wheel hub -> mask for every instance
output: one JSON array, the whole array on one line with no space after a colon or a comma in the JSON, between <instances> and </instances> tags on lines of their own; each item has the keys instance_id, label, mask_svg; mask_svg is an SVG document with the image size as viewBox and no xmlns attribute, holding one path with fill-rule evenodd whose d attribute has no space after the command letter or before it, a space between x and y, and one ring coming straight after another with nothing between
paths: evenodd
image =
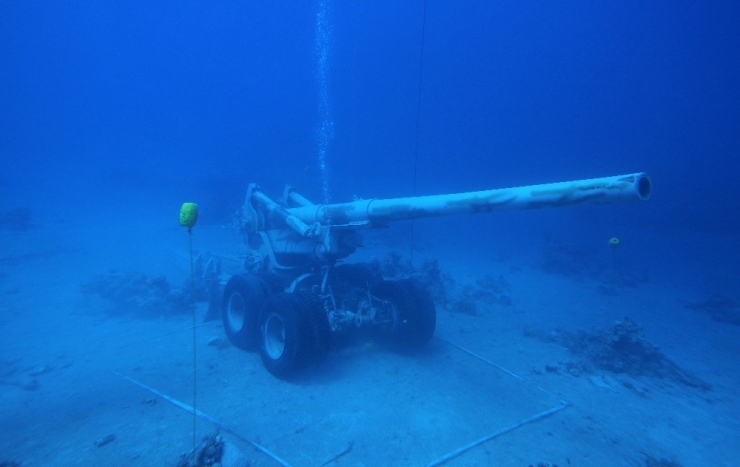
<instances>
[{"instance_id":1,"label":"wheel hub","mask_svg":"<svg viewBox=\"0 0 740 467\"><path fill-rule=\"evenodd\" d=\"M246 306L244 300L240 294L234 293L230 298L228 304L227 317L228 323L232 331L237 332L241 330L244 326L246 317Z\"/></svg>"},{"instance_id":2,"label":"wheel hub","mask_svg":"<svg viewBox=\"0 0 740 467\"><path fill-rule=\"evenodd\" d=\"M264 348L267 354L271 359L276 360L281 358L285 349L286 333L285 326L281 317L276 314L272 314L266 319L264 330Z\"/></svg>"}]
</instances>

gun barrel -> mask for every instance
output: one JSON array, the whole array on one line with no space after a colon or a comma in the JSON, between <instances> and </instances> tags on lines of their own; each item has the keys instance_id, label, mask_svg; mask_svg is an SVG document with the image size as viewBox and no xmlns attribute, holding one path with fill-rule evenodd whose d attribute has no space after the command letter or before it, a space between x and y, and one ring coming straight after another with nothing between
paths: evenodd
<instances>
[{"instance_id":1,"label":"gun barrel","mask_svg":"<svg viewBox=\"0 0 740 467\"><path fill-rule=\"evenodd\" d=\"M369 223L379 225L392 221L461 214L490 212L508 210L519 210L591 204L613 203L631 201L643 201L649 199L652 189L651 179L644 172L635 174L499 189L453 194L434 195L398 198L360 200L348 203L304 206L286 209L289 213L307 224L320 223L324 225L340 225Z\"/></svg>"}]
</instances>

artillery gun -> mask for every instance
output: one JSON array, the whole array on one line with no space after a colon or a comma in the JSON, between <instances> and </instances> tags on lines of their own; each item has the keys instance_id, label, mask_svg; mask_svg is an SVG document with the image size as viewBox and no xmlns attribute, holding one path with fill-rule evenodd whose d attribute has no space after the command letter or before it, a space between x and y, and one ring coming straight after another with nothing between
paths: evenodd
<instances>
[{"instance_id":1,"label":"artillery gun","mask_svg":"<svg viewBox=\"0 0 740 467\"><path fill-rule=\"evenodd\" d=\"M227 337L237 347L250 350L259 349L264 365L276 377L286 379L306 367L320 363L327 354L332 337L365 328L378 333L393 347L400 350L421 347L431 339L436 325L435 303L424 285L414 278L387 280L368 263L349 264L342 261L362 246L361 230L386 226L389 222L439 216L631 201L648 199L652 188L650 178L644 172L628 175L454 194L423 196L389 199L364 199L338 204L313 204L288 185L281 199L276 201L264 194L256 184L249 184L243 207L235 214L233 225L244 236L247 252L238 273L225 273L219 261L212 257L203 270L210 292L209 316L221 316Z\"/></svg>"}]
</instances>

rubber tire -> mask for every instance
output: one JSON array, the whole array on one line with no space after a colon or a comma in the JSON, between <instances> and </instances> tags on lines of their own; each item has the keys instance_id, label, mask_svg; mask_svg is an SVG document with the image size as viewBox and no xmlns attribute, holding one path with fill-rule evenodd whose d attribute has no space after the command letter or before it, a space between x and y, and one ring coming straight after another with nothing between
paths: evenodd
<instances>
[{"instance_id":1,"label":"rubber tire","mask_svg":"<svg viewBox=\"0 0 740 467\"><path fill-rule=\"evenodd\" d=\"M296 292L302 307L301 312L301 317L307 321L311 334L311 340L312 347L309 364L317 365L323 362L327 357L330 345L331 337L331 331L326 311L315 294L309 291L299 291Z\"/></svg>"},{"instance_id":2,"label":"rubber tire","mask_svg":"<svg viewBox=\"0 0 740 467\"><path fill-rule=\"evenodd\" d=\"M436 323L436 312L434 302L430 293L421 283L414 279L404 279L396 281L382 281L377 284L372 291L374 296L392 302L396 308L398 314L395 321L386 334L392 347L398 350L412 350L417 349L427 344L434 334Z\"/></svg>"},{"instance_id":3,"label":"rubber tire","mask_svg":"<svg viewBox=\"0 0 740 467\"><path fill-rule=\"evenodd\" d=\"M259 278L251 274L246 273L232 276L227 283L224 289L222 305L222 320L226 335L230 342L237 347L246 350L256 350L260 342L259 325L259 313L268 294L264 285Z\"/></svg>"},{"instance_id":4,"label":"rubber tire","mask_svg":"<svg viewBox=\"0 0 740 467\"><path fill-rule=\"evenodd\" d=\"M276 293L267 298L262 308L260 321L261 343L260 352L264 365L269 372L280 379L287 380L311 365L319 363L325 359L329 348L330 330L327 317L316 296L308 291L298 291L294 293Z\"/></svg>"},{"instance_id":5,"label":"rubber tire","mask_svg":"<svg viewBox=\"0 0 740 467\"><path fill-rule=\"evenodd\" d=\"M264 273L259 275L260 279L263 283L268 294L283 292L285 288L284 287L279 277L273 274L269 273Z\"/></svg>"}]
</instances>

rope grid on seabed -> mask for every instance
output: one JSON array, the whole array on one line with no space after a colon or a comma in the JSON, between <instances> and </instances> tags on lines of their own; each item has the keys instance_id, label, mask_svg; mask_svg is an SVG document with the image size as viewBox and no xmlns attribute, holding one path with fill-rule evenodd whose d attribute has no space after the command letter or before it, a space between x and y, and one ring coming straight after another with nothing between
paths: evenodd
<instances>
[{"instance_id":1,"label":"rope grid on seabed","mask_svg":"<svg viewBox=\"0 0 740 467\"><path fill-rule=\"evenodd\" d=\"M473 352L438 335L435 335L442 341L495 368L500 371L534 387L548 395L557 399L560 404L556 406L525 419L519 421L509 426L487 435L447 453L438 459L428 464L427 467L433 467L440 466L474 448L486 442L490 441L525 425L539 421L551 416L571 406L571 404L567 401L559 397L555 394L531 382L511 371Z\"/></svg>"},{"instance_id":2,"label":"rope grid on seabed","mask_svg":"<svg viewBox=\"0 0 740 467\"><path fill-rule=\"evenodd\" d=\"M210 423L220 430L224 432L228 433L255 448L281 465L285 467L291 467L291 465L261 445L246 438L209 415L165 394L134 379L120 373L113 371L113 373L134 384L156 395L178 407L195 416Z\"/></svg>"},{"instance_id":3,"label":"rope grid on seabed","mask_svg":"<svg viewBox=\"0 0 740 467\"><path fill-rule=\"evenodd\" d=\"M438 335L434 336L445 343L460 350L465 353L508 375L528 384L559 401L558 405L479 438L447 453L426 465L426 467L435 467L440 466L487 442L513 431L523 426L537 422L549 417L569 407L570 403L551 392L531 382L511 371L466 348L452 342ZM216 419L193 407L121 373L114 371L112 372L118 376L141 388L146 390L199 418L210 423L220 430L227 433L248 444L284 467L291 467L291 465L277 455L261 445L248 439Z\"/></svg>"}]
</instances>

